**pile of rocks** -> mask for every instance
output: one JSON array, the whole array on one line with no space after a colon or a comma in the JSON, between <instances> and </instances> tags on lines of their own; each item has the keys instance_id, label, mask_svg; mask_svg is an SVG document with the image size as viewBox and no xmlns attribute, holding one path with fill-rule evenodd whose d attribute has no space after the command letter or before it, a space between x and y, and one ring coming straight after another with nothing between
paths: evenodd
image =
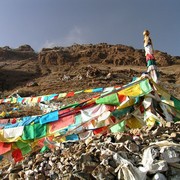
<instances>
[{"instance_id":1,"label":"pile of rocks","mask_svg":"<svg viewBox=\"0 0 180 180\"><path fill-rule=\"evenodd\" d=\"M0 179L69 179L105 179L103 180L118 179L132 180L141 179L162 179L160 180L171 179L175 180L180 178L180 147L179 143L180 139L180 123L168 123L164 126L144 127L141 129L135 129L125 133L120 133L94 136L83 141L61 143L52 150L45 153L34 153L27 157L20 163L13 167L9 167L9 169L2 170Z\"/></svg>"}]
</instances>

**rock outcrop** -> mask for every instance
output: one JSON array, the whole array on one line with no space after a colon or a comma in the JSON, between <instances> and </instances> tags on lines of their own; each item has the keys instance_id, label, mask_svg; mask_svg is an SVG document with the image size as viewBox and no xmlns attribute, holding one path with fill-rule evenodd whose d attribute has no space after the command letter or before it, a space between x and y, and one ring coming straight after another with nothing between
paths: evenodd
<instances>
[{"instance_id":1,"label":"rock outcrop","mask_svg":"<svg viewBox=\"0 0 180 180\"><path fill-rule=\"evenodd\" d=\"M0 48L0 61L7 60L22 60L30 58L30 59L35 58L37 58L37 54L32 48L30 45L23 45L15 49L13 49L8 46L7 46Z\"/></svg>"},{"instance_id":2,"label":"rock outcrop","mask_svg":"<svg viewBox=\"0 0 180 180\"><path fill-rule=\"evenodd\" d=\"M142 66L146 65L144 54L144 50L138 50L128 46L122 45L111 45L104 43L99 43L101 44L93 45L92 44L86 45L80 45L76 44L69 47L64 47L46 48L42 49L38 56L38 59L40 63L50 65L57 65L65 63L77 63L75 62L82 63L90 63L88 64L95 63L111 64L118 65L137 65ZM157 62L158 66L165 66L172 65L173 63L173 57L167 54L168 53L163 53L159 51L155 51L155 55Z\"/></svg>"}]
</instances>

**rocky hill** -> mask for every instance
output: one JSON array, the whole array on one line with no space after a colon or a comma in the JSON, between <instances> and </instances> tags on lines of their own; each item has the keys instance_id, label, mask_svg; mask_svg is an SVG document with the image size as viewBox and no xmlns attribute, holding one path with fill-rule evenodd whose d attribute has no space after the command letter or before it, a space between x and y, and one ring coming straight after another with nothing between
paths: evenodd
<instances>
[{"instance_id":1,"label":"rocky hill","mask_svg":"<svg viewBox=\"0 0 180 180\"><path fill-rule=\"evenodd\" d=\"M30 45L23 45L16 49L12 49L8 46L0 48L0 95L3 97L8 95L18 90L19 94L22 96L37 95L51 93L55 93L86 88L95 87L117 85L122 85L130 82L133 76L139 76L144 71L146 71L146 64L144 54L144 50L118 44L119 45L112 45L104 43L94 45L92 44L83 45L75 44L69 47L65 47L43 48L39 53L35 52ZM163 84L174 91L174 88L171 88L173 83L175 88L178 89L180 80L179 66L180 56L172 56L166 53L156 50L155 53L157 64L159 68ZM180 92L176 90L175 94L177 97Z\"/></svg>"},{"instance_id":2,"label":"rocky hill","mask_svg":"<svg viewBox=\"0 0 180 180\"><path fill-rule=\"evenodd\" d=\"M50 65L61 65L67 63L75 63L79 64L86 63L90 63L88 64L95 63L109 64L118 65L136 65L140 66L145 65L144 54L144 50L138 50L128 46L122 45L111 45L104 43L100 43L102 44L92 45L93 44L87 45L73 45L70 47L56 47L52 49L46 48L42 49L42 50L39 54L39 59L40 63ZM155 56L157 60L157 64L161 66L166 66L171 65L173 64L175 59L180 57L173 57L165 53L159 51L155 51Z\"/></svg>"},{"instance_id":3,"label":"rocky hill","mask_svg":"<svg viewBox=\"0 0 180 180\"><path fill-rule=\"evenodd\" d=\"M43 154L36 151L27 156L21 163L15 165L12 163L9 167L9 163L0 163L0 179L100 179L165 179L173 177L169 179L178 179L179 175L179 155L180 151L179 144L180 136L179 132L180 126L179 122L174 123L168 122L162 126L156 125L152 127L145 126L140 129L135 129L124 133L108 134L104 136L95 136L82 141L65 143L56 143L56 148ZM104 43L93 45L73 45L69 47L65 47L43 48L40 53L35 52L31 46L27 45L23 45L16 49L12 49L8 46L0 48L0 98L6 97L14 93L18 93L21 97L41 95L56 93L76 91L84 89L124 85L132 81L132 78L140 75L147 70L145 61L144 50L122 45L111 45ZM155 56L160 74L160 85L178 98L180 98L180 56L174 56L155 50ZM33 115L38 112L37 107L30 107L24 114L23 109L16 114L11 114L13 118ZM62 99L63 104L81 100L90 96L88 94L84 94L76 97ZM11 108L9 103L1 105L1 110Z\"/></svg>"}]
</instances>

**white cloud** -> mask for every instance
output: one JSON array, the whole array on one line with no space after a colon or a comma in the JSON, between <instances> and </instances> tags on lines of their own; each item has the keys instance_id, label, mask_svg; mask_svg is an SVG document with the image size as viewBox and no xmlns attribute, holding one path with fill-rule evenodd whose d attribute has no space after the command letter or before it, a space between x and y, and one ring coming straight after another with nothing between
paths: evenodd
<instances>
[{"instance_id":1,"label":"white cloud","mask_svg":"<svg viewBox=\"0 0 180 180\"><path fill-rule=\"evenodd\" d=\"M70 45L76 43L80 43L80 44L84 43L84 41L82 29L76 26L76 27L73 28L64 39L64 45Z\"/></svg>"},{"instance_id":2,"label":"white cloud","mask_svg":"<svg viewBox=\"0 0 180 180\"><path fill-rule=\"evenodd\" d=\"M66 35L58 40L50 41L51 40L46 40L46 41L43 45L42 47L47 48L51 48L57 46L69 46L75 43L81 44L85 43L85 39L84 37L82 28L76 26L68 32L67 35Z\"/></svg>"},{"instance_id":3,"label":"white cloud","mask_svg":"<svg viewBox=\"0 0 180 180\"><path fill-rule=\"evenodd\" d=\"M47 48L51 48L59 45L58 44L57 42L53 42L48 40L44 43L43 47Z\"/></svg>"}]
</instances>

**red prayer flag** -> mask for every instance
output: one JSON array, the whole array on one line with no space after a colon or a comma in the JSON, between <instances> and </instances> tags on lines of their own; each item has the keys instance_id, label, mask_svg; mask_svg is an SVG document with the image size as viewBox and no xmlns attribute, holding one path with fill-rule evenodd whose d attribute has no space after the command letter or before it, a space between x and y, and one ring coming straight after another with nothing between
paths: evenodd
<instances>
[{"instance_id":1,"label":"red prayer flag","mask_svg":"<svg viewBox=\"0 0 180 180\"><path fill-rule=\"evenodd\" d=\"M68 97L73 97L74 96L74 92L70 92L65 96Z\"/></svg>"},{"instance_id":2,"label":"red prayer flag","mask_svg":"<svg viewBox=\"0 0 180 180\"><path fill-rule=\"evenodd\" d=\"M127 96L118 94L119 103L120 101L121 103L126 100Z\"/></svg>"},{"instance_id":3,"label":"red prayer flag","mask_svg":"<svg viewBox=\"0 0 180 180\"><path fill-rule=\"evenodd\" d=\"M70 125L71 123L72 125L75 121L74 115L68 115L70 116L61 117L63 118L60 117L58 121L50 123L49 124L49 129L50 133L57 131Z\"/></svg>"},{"instance_id":4,"label":"red prayer flag","mask_svg":"<svg viewBox=\"0 0 180 180\"><path fill-rule=\"evenodd\" d=\"M94 135L102 133L105 134L107 132L108 128L109 127L103 126L105 127L98 128L94 130L93 131Z\"/></svg>"},{"instance_id":5,"label":"red prayer flag","mask_svg":"<svg viewBox=\"0 0 180 180\"><path fill-rule=\"evenodd\" d=\"M43 97L38 97L38 98L37 102L40 103L42 98Z\"/></svg>"},{"instance_id":6,"label":"red prayer flag","mask_svg":"<svg viewBox=\"0 0 180 180\"><path fill-rule=\"evenodd\" d=\"M140 109L139 107L141 113L145 113L144 112L145 109L143 105L140 105Z\"/></svg>"},{"instance_id":7,"label":"red prayer flag","mask_svg":"<svg viewBox=\"0 0 180 180\"><path fill-rule=\"evenodd\" d=\"M16 123L16 119L14 117L11 121L12 124L15 124Z\"/></svg>"},{"instance_id":8,"label":"red prayer flag","mask_svg":"<svg viewBox=\"0 0 180 180\"><path fill-rule=\"evenodd\" d=\"M22 153L20 149L15 149L12 153L12 157L13 157L15 162L19 162L20 161L23 159Z\"/></svg>"},{"instance_id":9,"label":"red prayer flag","mask_svg":"<svg viewBox=\"0 0 180 180\"><path fill-rule=\"evenodd\" d=\"M11 150L11 143L8 143L0 142L0 155L4 154L9 151Z\"/></svg>"}]
</instances>

